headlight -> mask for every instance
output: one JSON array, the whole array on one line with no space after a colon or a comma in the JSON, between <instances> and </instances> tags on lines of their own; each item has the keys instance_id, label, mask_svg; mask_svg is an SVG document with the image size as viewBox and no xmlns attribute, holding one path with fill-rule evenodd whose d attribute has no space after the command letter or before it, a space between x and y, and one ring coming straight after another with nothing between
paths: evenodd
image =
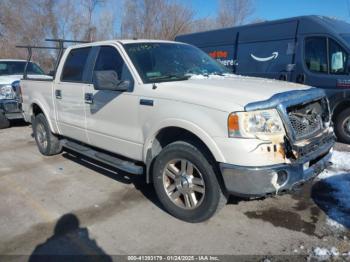
<instances>
[{"instance_id":1,"label":"headlight","mask_svg":"<svg viewBox=\"0 0 350 262\"><path fill-rule=\"evenodd\" d=\"M0 99L14 99L16 98L16 94L13 89L11 85L2 85L4 86L0 86Z\"/></svg>"},{"instance_id":2,"label":"headlight","mask_svg":"<svg viewBox=\"0 0 350 262\"><path fill-rule=\"evenodd\" d=\"M228 129L229 137L233 137L254 138L261 136L265 136L283 134L285 133L284 127L280 117L276 109L270 109L268 110L263 110L248 112L237 112L229 114L228 123Z\"/></svg>"}]
</instances>

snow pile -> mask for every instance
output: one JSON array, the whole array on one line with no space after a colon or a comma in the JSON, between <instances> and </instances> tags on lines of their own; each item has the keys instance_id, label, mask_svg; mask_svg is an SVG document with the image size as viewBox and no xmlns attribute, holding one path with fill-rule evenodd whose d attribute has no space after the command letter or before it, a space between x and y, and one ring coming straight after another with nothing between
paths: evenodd
<instances>
[{"instance_id":1,"label":"snow pile","mask_svg":"<svg viewBox=\"0 0 350 262\"><path fill-rule=\"evenodd\" d=\"M330 249L317 247L315 248L314 248L312 256L313 255L317 260L322 261L324 261L328 260L332 257L336 257L339 256L339 252L338 252L337 248L333 247Z\"/></svg>"},{"instance_id":2,"label":"snow pile","mask_svg":"<svg viewBox=\"0 0 350 262\"><path fill-rule=\"evenodd\" d=\"M340 205L347 209L350 209L350 152L345 152L333 151L333 155L331 160L333 164L328 170L326 170L319 175L318 178L331 185L331 187L335 190L333 193L334 197L338 200Z\"/></svg>"},{"instance_id":3,"label":"snow pile","mask_svg":"<svg viewBox=\"0 0 350 262\"><path fill-rule=\"evenodd\" d=\"M326 183L331 187L332 191L330 191L330 197L325 206L327 210L326 212L328 216L327 220L327 224L335 230L338 231L342 231L346 230L346 226L350 228L350 152L345 152L333 151L332 161L333 165L328 169L321 173L318 177L319 180Z\"/></svg>"},{"instance_id":4,"label":"snow pile","mask_svg":"<svg viewBox=\"0 0 350 262\"><path fill-rule=\"evenodd\" d=\"M334 220L329 217L327 217L326 221L327 225L328 225L336 231L341 232L341 231L345 231L346 229L343 225ZM334 217L332 218L337 218L338 221L343 221L341 222L346 223L347 215L342 212L339 211L335 209L334 208L331 212L330 216Z\"/></svg>"},{"instance_id":5,"label":"snow pile","mask_svg":"<svg viewBox=\"0 0 350 262\"><path fill-rule=\"evenodd\" d=\"M337 248L333 247L329 249L327 248L326 248L317 247L313 249L311 255L311 259L315 259L317 261L339 261L343 261L344 258L347 262L350 257L350 252L344 253L340 253ZM308 260L309 261L310 261L310 257ZM311 260L311 261L315 261L313 260Z\"/></svg>"},{"instance_id":6,"label":"snow pile","mask_svg":"<svg viewBox=\"0 0 350 262\"><path fill-rule=\"evenodd\" d=\"M339 204L343 205L346 208L350 210L350 172L348 171L339 170L335 170L329 169L331 170L326 170L320 174L318 178L323 180L327 183L331 185L331 186L335 191L332 193L336 198L339 202Z\"/></svg>"},{"instance_id":7,"label":"snow pile","mask_svg":"<svg viewBox=\"0 0 350 262\"><path fill-rule=\"evenodd\" d=\"M350 152L346 152L334 151L331 160L333 164L332 168L337 169L348 171L350 171Z\"/></svg>"}]
</instances>

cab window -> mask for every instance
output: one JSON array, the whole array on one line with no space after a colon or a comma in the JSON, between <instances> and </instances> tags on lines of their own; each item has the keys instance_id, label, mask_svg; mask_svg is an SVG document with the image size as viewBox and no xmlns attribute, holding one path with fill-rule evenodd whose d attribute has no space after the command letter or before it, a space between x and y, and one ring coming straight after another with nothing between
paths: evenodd
<instances>
[{"instance_id":1,"label":"cab window","mask_svg":"<svg viewBox=\"0 0 350 262\"><path fill-rule=\"evenodd\" d=\"M114 71L120 81L128 81L132 82L133 80L131 74L126 65L123 59L119 53L114 47L108 46L102 46L100 49L94 69L94 72L99 71Z\"/></svg>"},{"instance_id":2,"label":"cab window","mask_svg":"<svg viewBox=\"0 0 350 262\"><path fill-rule=\"evenodd\" d=\"M86 63L87 63L89 53L91 48L79 48L75 49L72 49L69 54L66 60L63 70L62 74L61 81L68 82L83 82L83 75Z\"/></svg>"},{"instance_id":3,"label":"cab window","mask_svg":"<svg viewBox=\"0 0 350 262\"><path fill-rule=\"evenodd\" d=\"M305 62L308 69L313 72L322 73L328 73L327 50L327 39L324 37L317 37L313 38L310 38L306 39L305 48Z\"/></svg>"}]
</instances>

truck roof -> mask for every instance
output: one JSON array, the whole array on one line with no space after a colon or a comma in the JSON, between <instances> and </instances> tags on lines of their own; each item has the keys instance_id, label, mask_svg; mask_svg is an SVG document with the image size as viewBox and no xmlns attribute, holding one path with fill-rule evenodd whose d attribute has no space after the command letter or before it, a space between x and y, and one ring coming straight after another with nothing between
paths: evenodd
<instances>
[{"instance_id":1,"label":"truck roof","mask_svg":"<svg viewBox=\"0 0 350 262\"><path fill-rule=\"evenodd\" d=\"M172 41L163 40L147 39L116 39L114 40L100 41L88 43L74 45L69 47L69 49L84 47L93 46L97 46L109 44L114 44L118 43L123 44L144 43L177 43L178 45L178 42Z\"/></svg>"}]
</instances>

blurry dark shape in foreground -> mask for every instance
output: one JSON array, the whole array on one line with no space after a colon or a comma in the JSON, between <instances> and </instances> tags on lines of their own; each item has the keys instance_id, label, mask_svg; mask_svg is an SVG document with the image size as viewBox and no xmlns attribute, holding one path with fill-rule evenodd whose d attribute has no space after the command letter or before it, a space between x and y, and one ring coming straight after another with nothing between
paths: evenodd
<instances>
[{"instance_id":1,"label":"blurry dark shape in foreground","mask_svg":"<svg viewBox=\"0 0 350 262\"><path fill-rule=\"evenodd\" d=\"M29 259L30 262L39 261L102 261L107 262L112 261L111 257L106 254L102 248L98 246L95 240L91 239L87 228L81 228L79 220L74 214L65 214L58 220L54 230L54 235L49 238L43 243L38 245L34 250Z\"/></svg>"}]
</instances>

